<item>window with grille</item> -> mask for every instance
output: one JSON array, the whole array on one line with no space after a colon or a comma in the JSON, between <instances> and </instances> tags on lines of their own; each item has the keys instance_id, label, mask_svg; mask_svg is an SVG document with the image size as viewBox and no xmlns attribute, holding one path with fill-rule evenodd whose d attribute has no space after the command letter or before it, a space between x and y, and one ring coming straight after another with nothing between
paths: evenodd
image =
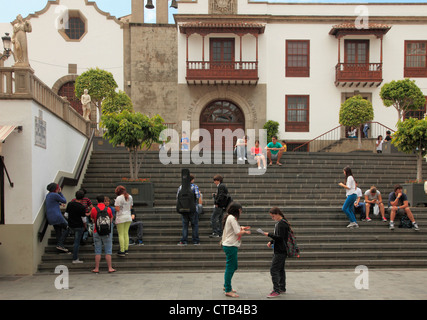
<instances>
[{"instance_id":1,"label":"window with grille","mask_svg":"<svg viewBox=\"0 0 427 320\"><path fill-rule=\"evenodd\" d=\"M405 41L405 62L404 77L427 77L427 41Z\"/></svg>"},{"instance_id":2,"label":"window with grille","mask_svg":"<svg viewBox=\"0 0 427 320\"><path fill-rule=\"evenodd\" d=\"M68 10L65 16L62 24L62 28L58 30L61 35L66 41L75 42L81 41L87 33L87 20L85 16L81 12L77 10Z\"/></svg>"},{"instance_id":3,"label":"window with grille","mask_svg":"<svg viewBox=\"0 0 427 320\"><path fill-rule=\"evenodd\" d=\"M309 77L310 73L309 66L310 68L309 50L310 44L309 40L286 40L286 77Z\"/></svg>"},{"instance_id":4,"label":"window with grille","mask_svg":"<svg viewBox=\"0 0 427 320\"><path fill-rule=\"evenodd\" d=\"M309 132L309 95L286 95L286 115L285 132Z\"/></svg>"},{"instance_id":5,"label":"window with grille","mask_svg":"<svg viewBox=\"0 0 427 320\"><path fill-rule=\"evenodd\" d=\"M82 37L85 32L85 24L81 18L77 17L73 18L70 18L69 21L68 25L68 29L65 29L65 32L68 37L73 40L78 40Z\"/></svg>"}]
</instances>

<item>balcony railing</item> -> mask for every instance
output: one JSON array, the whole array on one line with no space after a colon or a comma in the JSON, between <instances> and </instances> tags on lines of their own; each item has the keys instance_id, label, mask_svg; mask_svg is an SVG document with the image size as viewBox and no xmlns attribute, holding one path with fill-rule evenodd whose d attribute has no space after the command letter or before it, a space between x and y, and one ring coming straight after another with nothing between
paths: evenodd
<instances>
[{"instance_id":1,"label":"balcony railing","mask_svg":"<svg viewBox=\"0 0 427 320\"><path fill-rule=\"evenodd\" d=\"M248 83L253 83L258 81L258 62L254 61L219 62L199 61L187 61L187 81L200 81L204 82L215 81L234 81Z\"/></svg>"},{"instance_id":2,"label":"balcony railing","mask_svg":"<svg viewBox=\"0 0 427 320\"><path fill-rule=\"evenodd\" d=\"M376 83L379 85L382 81L382 63L340 63L336 65L336 84L343 83L366 83L364 84L371 83L371 86Z\"/></svg>"}]
</instances>

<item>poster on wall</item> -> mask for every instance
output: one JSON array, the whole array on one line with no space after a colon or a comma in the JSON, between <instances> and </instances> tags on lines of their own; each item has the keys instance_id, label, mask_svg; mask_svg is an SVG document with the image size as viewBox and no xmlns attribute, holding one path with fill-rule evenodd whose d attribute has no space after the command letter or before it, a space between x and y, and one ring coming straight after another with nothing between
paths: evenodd
<instances>
[{"instance_id":1,"label":"poster on wall","mask_svg":"<svg viewBox=\"0 0 427 320\"><path fill-rule=\"evenodd\" d=\"M43 120L43 114L41 110L39 112L39 116L37 117L36 115L35 120L35 145L42 148L46 149L46 121Z\"/></svg>"}]
</instances>

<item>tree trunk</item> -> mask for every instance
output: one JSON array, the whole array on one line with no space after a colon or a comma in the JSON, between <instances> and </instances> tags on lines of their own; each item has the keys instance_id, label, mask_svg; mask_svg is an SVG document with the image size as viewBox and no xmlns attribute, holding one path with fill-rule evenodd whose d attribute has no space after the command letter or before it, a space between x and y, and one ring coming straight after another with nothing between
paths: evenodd
<instances>
[{"instance_id":1,"label":"tree trunk","mask_svg":"<svg viewBox=\"0 0 427 320\"><path fill-rule=\"evenodd\" d=\"M358 149L361 149L362 147L361 134L360 125L357 130L358 134Z\"/></svg>"},{"instance_id":2,"label":"tree trunk","mask_svg":"<svg viewBox=\"0 0 427 320\"><path fill-rule=\"evenodd\" d=\"M133 166L132 156L132 152L133 151L129 150L129 165L130 175L130 179L134 179Z\"/></svg>"},{"instance_id":3,"label":"tree trunk","mask_svg":"<svg viewBox=\"0 0 427 320\"><path fill-rule=\"evenodd\" d=\"M417 154L417 178L416 178L419 183L422 183L422 170L423 158L422 153L420 150Z\"/></svg>"}]
</instances>

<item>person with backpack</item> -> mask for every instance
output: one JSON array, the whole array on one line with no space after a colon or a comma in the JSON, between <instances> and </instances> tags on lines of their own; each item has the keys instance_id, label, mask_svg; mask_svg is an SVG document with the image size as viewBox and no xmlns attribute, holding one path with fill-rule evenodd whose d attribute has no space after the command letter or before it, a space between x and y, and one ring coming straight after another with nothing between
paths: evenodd
<instances>
[{"instance_id":1,"label":"person with backpack","mask_svg":"<svg viewBox=\"0 0 427 320\"><path fill-rule=\"evenodd\" d=\"M270 271L273 285L273 291L266 298L273 298L277 297L282 293L286 293L286 282L285 263L287 255L287 249L286 245L289 231L289 225L282 212L277 206L270 209L269 213L272 219L276 222L274 232L266 233L263 234L273 239L266 245L270 248L274 250Z\"/></svg>"},{"instance_id":2,"label":"person with backpack","mask_svg":"<svg viewBox=\"0 0 427 320\"><path fill-rule=\"evenodd\" d=\"M105 259L107 263L109 273L115 272L116 270L112 268L112 241L111 224L113 220L113 215L111 209L105 206L104 201L104 195L100 195L96 198L98 203L91 211L91 218L93 222L94 226L93 234L95 253L95 268L91 271L94 273L99 273L99 266L101 258L102 250L104 245Z\"/></svg>"},{"instance_id":3,"label":"person with backpack","mask_svg":"<svg viewBox=\"0 0 427 320\"><path fill-rule=\"evenodd\" d=\"M118 235L120 248L117 254L122 257L128 254L129 242L129 229L132 222L131 211L133 204L133 199L131 195L127 192L125 186L120 185L114 190L117 197L114 204L116 212L116 216L115 220L117 228Z\"/></svg>"},{"instance_id":4,"label":"person with backpack","mask_svg":"<svg viewBox=\"0 0 427 320\"><path fill-rule=\"evenodd\" d=\"M198 230L199 216L198 207L197 205L201 196L198 186L194 184L195 176L191 174L189 176L191 187L191 191L194 196L194 211L187 213L181 213L182 219L182 234L180 242L179 241L178 246L186 246L188 237L188 227L191 222L192 229L192 240L194 245L199 245L200 243L199 234ZM178 199L180 192L182 188L181 184L177 192L177 199Z\"/></svg>"},{"instance_id":5,"label":"person with backpack","mask_svg":"<svg viewBox=\"0 0 427 320\"><path fill-rule=\"evenodd\" d=\"M213 193L214 204L215 206L211 217L212 233L209 237L214 238L221 237L223 232L221 223L223 218L223 214L227 207L232 201L227 188L223 182L223 178L220 174L213 176L213 181L217 188L217 193Z\"/></svg>"}]
</instances>

